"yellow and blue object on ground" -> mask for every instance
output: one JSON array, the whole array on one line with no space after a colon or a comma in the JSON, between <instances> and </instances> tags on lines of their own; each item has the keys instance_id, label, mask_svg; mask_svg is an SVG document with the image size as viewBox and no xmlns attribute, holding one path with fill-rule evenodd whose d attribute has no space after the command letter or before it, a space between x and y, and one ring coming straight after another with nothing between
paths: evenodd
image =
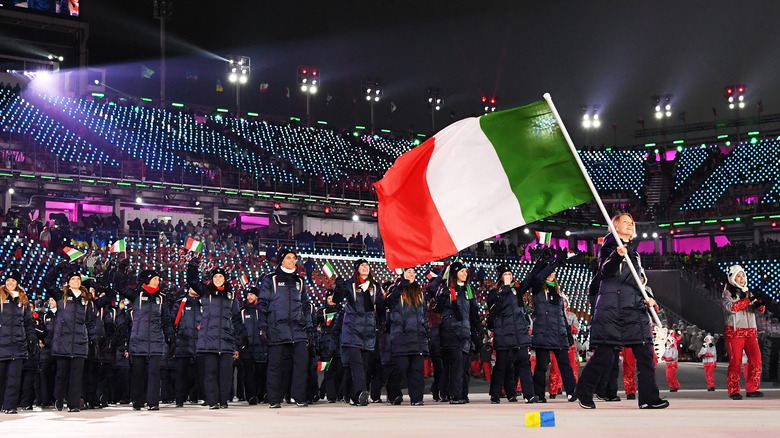
<instances>
[{"instance_id":1,"label":"yellow and blue object on ground","mask_svg":"<svg viewBox=\"0 0 780 438\"><path fill-rule=\"evenodd\" d=\"M555 417L553 411L544 411L542 412L530 412L526 413L526 427L555 427Z\"/></svg>"}]
</instances>

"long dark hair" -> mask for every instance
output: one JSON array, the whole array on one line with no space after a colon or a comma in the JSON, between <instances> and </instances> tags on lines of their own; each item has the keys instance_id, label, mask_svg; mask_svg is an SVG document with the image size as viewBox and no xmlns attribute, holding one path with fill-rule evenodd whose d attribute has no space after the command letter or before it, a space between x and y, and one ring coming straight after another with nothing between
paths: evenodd
<instances>
[{"instance_id":1,"label":"long dark hair","mask_svg":"<svg viewBox=\"0 0 780 438\"><path fill-rule=\"evenodd\" d=\"M22 306L27 306L29 301L27 295L22 287L17 285L16 289L19 293L18 297L19 301ZM0 286L0 287L0 311L2 311L3 303L8 297L11 293L6 289L5 285Z\"/></svg>"},{"instance_id":2,"label":"long dark hair","mask_svg":"<svg viewBox=\"0 0 780 438\"><path fill-rule=\"evenodd\" d=\"M419 284L415 281L404 287L401 297L402 303L411 305L417 308L424 300L424 295L422 289Z\"/></svg>"}]
</instances>

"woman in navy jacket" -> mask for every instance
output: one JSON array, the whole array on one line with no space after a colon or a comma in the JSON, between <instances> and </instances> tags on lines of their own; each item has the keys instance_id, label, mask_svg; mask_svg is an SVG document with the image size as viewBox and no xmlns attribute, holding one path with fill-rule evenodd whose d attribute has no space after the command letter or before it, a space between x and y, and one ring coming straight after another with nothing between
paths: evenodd
<instances>
[{"instance_id":1,"label":"woman in navy jacket","mask_svg":"<svg viewBox=\"0 0 780 438\"><path fill-rule=\"evenodd\" d=\"M202 362L196 358L194 368L192 362L195 357L198 334L198 328L201 322L202 314L200 298L192 288L188 288L187 295L174 303L171 307L171 315L175 336L175 352L174 356L177 366L175 390L176 407L183 407L189 393L191 376L196 376L197 388L202 388Z\"/></svg>"},{"instance_id":2,"label":"woman in navy jacket","mask_svg":"<svg viewBox=\"0 0 780 438\"><path fill-rule=\"evenodd\" d=\"M595 309L591 322L590 346L596 349L581 374L576 391L576 395L581 407L594 410L593 393L602 375L611 367L620 347L630 347L636 359L636 364L638 387L638 403L640 409L662 409L669 406L668 401L660 399L658 386L655 380L654 349L650 320L647 308L656 304L651 296L645 300L629 269L625 256L628 255L637 272L641 273L640 258L635 246L630 242L634 234L634 220L630 214L622 213L614 217L612 222L622 242L621 247L611 234L606 236L599 254L599 273L601 277ZM567 360L559 360L559 365Z\"/></svg>"},{"instance_id":3,"label":"woman in navy jacket","mask_svg":"<svg viewBox=\"0 0 780 438\"><path fill-rule=\"evenodd\" d=\"M388 380L388 399L395 405L402 404L401 381L405 375L408 384L410 401L413 406L423 406L424 378L424 356L428 354L428 345L430 334L430 328L427 315L427 305L424 292L416 281L414 268L406 268L402 275L390 289L385 301L386 306L390 311L390 350L392 358L392 370Z\"/></svg>"},{"instance_id":4,"label":"woman in navy jacket","mask_svg":"<svg viewBox=\"0 0 780 438\"><path fill-rule=\"evenodd\" d=\"M569 339L567 330L568 326L563 301L558 284L555 279L554 265L561 265L566 255L559 255L558 259L550 258L547 263L532 280L532 299L534 304L532 346L536 354L536 363L533 376L534 390L541 403L546 402L545 393L546 374L550 359L550 354L554 354L557 361L565 389L571 402L575 401L574 393L576 382L568 359Z\"/></svg>"},{"instance_id":5,"label":"woman in navy jacket","mask_svg":"<svg viewBox=\"0 0 780 438\"><path fill-rule=\"evenodd\" d=\"M125 277L114 277L122 279L116 280L115 287L120 296L128 299L133 305L133 323L130 337L129 352L132 357L132 376L131 397L134 410L140 410L145 401L149 410L159 410L160 388L160 370L162 357L165 353L165 344L172 342L173 332L170 316L170 305L167 299L160 290L160 276L155 270L142 270L138 276L138 286L133 289L127 289Z\"/></svg>"},{"instance_id":6,"label":"woman in navy jacket","mask_svg":"<svg viewBox=\"0 0 780 438\"><path fill-rule=\"evenodd\" d=\"M369 393L366 389L366 368L369 364L370 354L376 347L377 313L378 308L380 314L384 312L384 298L370 271L370 267L366 259L359 259L354 263L355 271L354 276L345 282L341 277L336 277L336 290L334 296L334 302L339 303L346 298L347 302L345 310L340 341L344 371L345 396L350 398L352 404L363 406L368 404Z\"/></svg>"},{"instance_id":7,"label":"woman in navy jacket","mask_svg":"<svg viewBox=\"0 0 780 438\"><path fill-rule=\"evenodd\" d=\"M24 290L19 285L21 274L15 270L11 270L6 273L5 283L0 289L0 394L5 394L2 398L2 408L6 414L16 414L21 390L23 364L28 355L28 347L33 346L37 347L37 337L28 298Z\"/></svg>"},{"instance_id":8,"label":"woman in navy jacket","mask_svg":"<svg viewBox=\"0 0 780 438\"><path fill-rule=\"evenodd\" d=\"M54 390L56 410L62 410L67 395L68 412L80 412L84 364L88 354L89 343L98 341L95 330L95 306L90 293L81 283L81 274L66 262L56 266L45 275L44 282L48 295L58 301L53 338L52 355L56 358L57 366ZM64 271L68 273L63 277L67 284L60 289L56 284L57 277Z\"/></svg>"},{"instance_id":9,"label":"woman in navy jacket","mask_svg":"<svg viewBox=\"0 0 780 438\"><path fill-rule=\"evenodd\" d=\"M473 339L481 343L482 335L481 321L479 315L475 296L468 281L468 269L460 262L453 262L449 268L449 281L443 282L441 276L434 280L428 288L437 287L436 302L434 311L441 314L440 333L440 339L443 358L443 372L442 381L447 383L447 390L446 394L452 404L467 404L468 383L465 376Z\"/></svg>"},{"instance_id":10,"label":"woman in navy jacket","mask_svg":"<svg viewBox=\"0 0 780 438\"><path fill-rule=\"evenodd\" d=\"M491 403L500 403L502 386L509 402L517 402L517 381L519 376L526 404L538 401L534 391L528 348L531 344L529 332L529 321L524 304L523 297L530 286L530 281L539 273L535 269L520 283L514 281L509 265L504 264L497 268L498 278L495 288L491 290L487 301L489 312L488 319L491 323L493 332L493 346L496 353L496 361L492 371L490 389Z\"/></svg>"},{"instance_id":11,"label":"woman in navy jacket","mask_svg":"<svg viewBox=\"0 0 780 438\"><path fill-rule=\"evenodd\" d=\"M212 270L210 274L211 282L207 285L201 281L199 271L200 259L194 256L187 265L187 284L200 296L203 312L197 341L196 354L204 357L204 384L205 400L211 409L228 408L228 400L233 378L233 360L239 358L239 347L244 337L244 328L234 291L227 277L226 271L218 267Z\"/></svg>"}]
</instances>

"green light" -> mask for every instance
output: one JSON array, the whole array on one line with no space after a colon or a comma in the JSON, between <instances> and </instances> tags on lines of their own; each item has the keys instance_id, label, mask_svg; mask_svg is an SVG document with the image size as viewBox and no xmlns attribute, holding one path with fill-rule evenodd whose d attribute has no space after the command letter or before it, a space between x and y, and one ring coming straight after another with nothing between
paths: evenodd
<instances>
[{"instance_id":1,"label":"green light","mask_svg":"<svg viewBox=\"0 0 780 438\"><path fill-rule=\"evenodd\" d=\"M231 195L235 195L239 193L235 191L225 191L225 194Z\"/></svg>"},{"instance_id":2,"label":"green light","mask_svg":"<svg viewBox=\"0 0 780 438\"><path fill-rule=\"evenodd\" d=\"M726 147L727 146L729 146L732 144L730 143L732 142L729 141L725 142Z\"/></svg>"},{"instance_id":3,"label":"green light","mask_svg":"<svg viewBox=\"0 0 780 438\"><path fill-rule=\"evenodd\" d=\"M117 185L120 186L131 186L132 184L124 182L117 182Z\"/></svg>"},{"instance_id":4,"label":"green light","mask_svg":"<svg viewBox=\"0 0 780 438\"><path fill-rule=\"evenodd\" d=\"M93 96L92 97L102 98L105 97L104 93L94 92L90 94Z\"/></svg>"},{"instance_id":5,"label":"green light","mask_svg":"<svg viewBox=\"0 0 780 438\"><path fill-rule=\"evenodd\" d=\"M702 224L701 223L701 221L691 221L687 223L690 225Z\"/></svg>"},{"instance_id":6,"label":"green light","mask_svg":"<svg viewBox=\"0 0 780 438\"><path fill-rule=\"evenodd\" d=\"M718 139L722 139L730 137L726 134L722 134L724 135L720 135L716 138Z\"/></svg>"},{"instance_id":7,"label":"green light","mask_svg":"<svg viewBox=\"0 0 780 438\"><path fill-rule=\"evenodd\" d=\"M365 126L362 126L358 125L354 127L356 128L354 129L361 130L366 129Z\"/></svg>"},{"instance_id":8,"label":"green light","mask_svg":"<svg viewBox=\"0 0 780 438\"><path fill-rule=\"evenodd\" d=\"M359 137L359 133L356 131L354 133L353 131L353 135L356 137Z\"/></svg>"},{"instance_id":9,"label":"green light","mask_svg":"<svg viewBox=\"0 0 780 438\"><path fill-rule=\"evenodd\" d=\"M241 192L242 197L243 196L254 197L254 194L251 193Z\"/></svg>"},{"instance_id":10,"label":"green light","mask_svg":"<svg viewBox=\"0 0 780 438\"><path fill-rule=\"evenodd\" d=\"M751 131L747 133L750 136L754 136L755 134L755 136L759 135L759 131Z\"/></svg>"},{"instance_id":11,"label":"green light","mask_svg":"<svg viewBox=\"0 0 780 438\"><path fill-rule=\"evenodd\" d=\"M655 154L658 154L659 153L659 149L656 148L654 151Z\"/></svg>"},{"instance_id":12,"label":"green light","mask_svg":"<svg viewBox=\"0 0 780 438\"><path fill-rule=\"evenodd\" d=\"M61 177L58 179L62 181L67 181L71 182L75 181L71 178L67 178Z\"/></svg>"},{"instance_id":13,"label":"green light","mask_svg":"<svg viewBox=\"0 0 780 438\"><path fill-rule=\"evenodd\" d=\"M229 112L228 109L221 108L217 108L217 112L223 113L227 113Z\"/></svg>"},{"instance_id":14,"label":"green light","mask_svg":"<svg viewBox=\"0 0 780 438\"><path fill-rule=\"evenodd\" d=\"M751 144L755 144L757 143L757 139L754 137L752 138L751 138L750 142Z\"/></svg>"},{"instance_id":15,"label":"green light","mask_svg":"<svg viewBox=\"0 0 780 438\"><path fill-rule=\"evenodd\" d=\"M391 133L391 131L387 129L382 129L381 132L386 133Z\"/></svg>"},{"instance_id":16,"label":"green light","mask_svg":"<svg viewBox=\"0 0 780 438\"><path fill-rule=\"evenodd\" d=\"M606 151L610 151L613 149L611 148L606 148Z\"/></svg>"},{"instance_id":17,"label":"green light","mask_svg":"<svg viewBox=\"0 0 780 438\"><path fill-rule=\"evenodd\" d=\"M768 217L770 218L780 218L780 215L772 215L770 216Z\"/></svg>"},{"instance_id":18,"label":"green light","mask_svg":"<svg viewBox=\"0 0 780 438\"><path fill-rule=\"evenodd\" d=\"M718 221L716 220L705 220L704 223L706 224L715 223Z\"/></svg>"},{"instance_id":19,"label":"green light","mask_svg":"<svg viewBox=\"0 0 780 438\"><path fill-rule=\"evenodd\" d=\"M765 216L756 216L751 219L755 220L764 219L767 217Z\"/></svg>"},{"instance_id":20,"label":"green light","mask_svg":"<svg viewBox=\"0 0 780 438\"><path fill-rule=\"evenodd\" d=\"M142 96L141 100L147 102L152 102L152 99L150 98L143 98Z\"/></svg>"},{"instance_id":21,"label":"green light","mask_svg":"<svg viewBox=\"0 0 780 438\"><path fill-rule=\"evenodd\" d=\"M675 222L672 224L676 226L679 225L683 225L686 223L684 222Z\"/></svg>"},{"instance_id":22,"label":"green light","mask_svg":"<svg viewBox=\"0 0 780 438\"><path fill-rule=\"evenodd\" d=\"M174 107L180 108L184 107L184 104L175 102L173 102L170 104Z\"/></svg>"},{"instance_id":23,"label":"green light","mask_svg":"<svg viewBox=\"0 0 780 438\"><path fill-rule=\"evenodd\" d=\"M415 139L413 143L415 146L419 146L420 144L420 143L419 139Z\"/></svg>"},{"instance_id":24,"label":"green light","mask_svg":"<svg viewBox=\"0 0 780 438\"><path fill-rule=\"evenodd\" d=\"M740 223L741 219L740 217L736 217L735 219L738 223L739 221Z\"/></svg>"},{"instance_id":25,"label":"green light","mask_svg":"<svg viewBox=\"0 0 780 438\"><path fill-rule=\"evenodd\" d=\"M677 146L677 150L678 152L682 152L683 148L682 146Z\"/></svg>"},{"instance_id":26,"label":"green light","mask_svg":"<svg viewBox=\"0 0 780 438\"><path fill-rule=\"evenodd\" d=\"M677 140L673 141L673 144L683 144L684 142L684 140Z\"/></svg>"},{"instance_id":27,"label":"green light","mask_svg":"<svg viewBox=\"0 0 780 438\"><path fill-rule=\"evenodd\" d=\"M659 224L659 226L658 224L659 228L669 227L671 225L669 224Z\"/></svg>"},{"instance_id":28,"label":"green light","mask_svg":"<svg viewBox=\"0 0 780 438\"><path fill-rule=\"evenodd\" d=\"M317 121L317 123L323 125L327 125L327 122L325 121Z\"/></svg>"},{"instance_id":29,"label":"green light","mask_svg":"<svg viewBox=\"0 0 780 438\"><path fill-rule=\"evenodd\" d=\"M706 148L706 146L707 145L703 144L699 147L704 148Z\"/></svg>"},{"instance_id":30,"label":"green light","mask_svg":"<svg viewBox=\"0 0 780 438\"><path fill-rule=\"evenodd\" d=\"M20 174L19 176L25 178L35 178L35 175Z\"/></svg>"},{"instance_id":31,"label":"green light","mask_svg":"<svg viewBox=\"0 0 780 438\"><path fill-rule=\"evenodd\" d=\"M148 185L139 183L135 183L136 187L139 187L148 188Z\"/></svg>"},{"instance_id":32,"label":"green light","mask_svg":"<svg viewBox=\"0 0 780 438\"><path fill-rule=\"evenodd\" d=\"M299 121L302 119L295 117L290 117L290 120L295 121Z\"/></svg>"},{"instance_id":33,"label":"green light","mask_svg":"<svg viewBox=\"0 0 780 438\"><path fill-rule=\"evenodd\" d=\"M656 146L656 143L647 143L643 146L648 147L652 147Z\"/></svg>"},{"instance_id":34,"label":"green light","mask_svg":"<svg viewBox=\"0 0 780 438\"><path fill-rule=\"evenodd\" d=\"M259 117L259 114L254 112L248 112L247 115L250 116L255 117Z\"/></svg>"},{"instance_id":35,"label":"green light","mask_svg":"<svg viewBox=\"0 0 780 438\"><path fill-rule=\"evenodd\" d=\"M43 175L42 174L41 179L45 179L52 180L56 179L56 178L52 176Z\"/></svg>"},{"instance_id":36,"label":"green light","mask_svg":"<svg viewBox=\"0 0 780 438\"><path fill-rule=\"evenodd\" d=\"M418 137L422 137L423 138L427 136L424 134L417 134Z\"/></svg>"},{"instance_id":37,"label":"green light","mask_svg":"<svg viewBox=\"0 0 780 438\"><path fill-rule=\"evenodd\" d=\"M720 221L725 222L732 222L736 220L733 218L726 218L728 219L723 219Z\"/></svg>"},{"instance_id":38,"label":"green light","mask_svg":"<svg viewBox=\"0 0 780 438\"><path fill-rule=\"evenodd\" d=\"M218 114L215 116L215 120L220 121L222 120L222 118L220 114Z\"/></svg>"}]
</instances>

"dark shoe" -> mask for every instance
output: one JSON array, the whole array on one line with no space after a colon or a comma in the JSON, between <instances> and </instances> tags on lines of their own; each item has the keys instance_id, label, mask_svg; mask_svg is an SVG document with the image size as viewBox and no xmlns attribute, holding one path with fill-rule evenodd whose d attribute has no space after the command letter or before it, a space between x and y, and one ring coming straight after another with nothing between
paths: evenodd
<instances>
[{"instance_id":1,"label":"dark shoe","mask_svg":"<svg viewBox=\"0 0 780 438\"><path fill-rule=\"evenodd\" d=\"M220 408L218 404L213 404L215 405L210 405L209 408L211 410L218 410Z\"/></svg>"},{"instance_id":2,"label":"dark shoe","mask_svg":"<svg viewBox=\"0 0 780 438\"><path fill-rule=\"evenodd\" d=\"M255 398L254 396L250 398L248 402L249 405L256 405L258 404L258 400L256 396Z\"/></svg>"},{"instance_id":3,"label":"dark shoe","mask_svg":"<svg viewBox=\"0 0 780 438\"><path fill-rule=\"evenodd\" d=\"M184 407L184 403L176 403L176 408L182 408Z\"/></svg>"},{"instance_id":4,"label":"dark shoe","mask_svg":"<svg viewBox=\"0 0 780 438\"><path fill-rule=\"evenodd\" d=\"M500 404L500 398L496 397L490 397L490 400L491 404Z\"/></svg>"},{"instance_id":5,"label":"dark shoe","mask_svg":"<svg viewBox=\"0 0 780 438\"><path fill-rule=\"evenodd\" d=\"M549 397L549 399L555 399L557 395L558 394L550 394Z\"/></svg>"},{"instance_id":6,"label":"dark shoe","mask_svg":"<svg viewBox=\"0 0 780 438\"><path fill-rule=\"evenodd\" d=\"M80 410L84 410L86 407L86 403L84 398L80 398L79 403L79 408Z\"/></svg>"},{"instance_id":7,"label":"dark shoe","mask_svg":"<svg viewBox=\"0 0 780 438\"><path fill-rule=\"evenodd\" d=\"M160 409L158 405L153 405L155 406L149 406L148 409L150 411L159 411Z\"/></svg>"},{"instance_id":8,"label":"dark shoe","mask_svg":"<svg viewBox=\"0 0 780 438\"><path fill-rule=\"evenodd\" d=\"M403 397L402 396L398 396L392 401L392 405L401 405L403 401Z\"/></svg>"},{"instance_id":9,"label":"dark shoe","mask_svg":"<svg viewBox=\"0 0 780 438\"><path fill-rule=\"evenodd\" d=\"M335 404L336 402L337 401L332 399L327 401L329 402L327 403L331 404Z\"/></svg>"},{"instance_id":10,"label":"dark shoe","mask_svg":"<svg viewBox=\"0 0 780 438\"><path fill-rule=\"evenodd\" d=\"M380 397L380 399L373 399L372 398L371 403L381 403L383 402Z\"/></svg>"},{"instance_id":11,"label":"dark shoe","mask_svg":"<svg viewBox=\"0 0 780 438\"><path fill-rule=\"evenodd\" d=\"M738 393L728 396L733 400L742 400L742 396Z\"/></svg>"},{"instance_id":12,"label":"dark shoe","mask_svg":"<svg viewBox=\"0 0 780 438\"><path fill-rule=\"evenodd\" d=\"M709 389L708 387L708 391L715 391L715 387L710 387Z\"/></svg>"},{"instance_id":13,"label":"dark shoe","mask_svg":"<svg viewBox=\"0 0 780 438\"><path fill-rule=\"evenodd\" d=\"M422 401L415 401L417 402L412 402L411 405L414 406L424 406L424 402Z\"/></svg>"},{"instance_id":14,"label":"dark shoe","mask_svg":"<svg viewBox=\"0 0 780 438\"><path fill-rule=\"evenodd\" d=\"M746 397L764 397L764 394L760 391L755 391L753 392L748 392L746 393Z\"/></svg>"},{"instance_id":15,"label":"dark shoe","mask_svg":"<svg viewBox=\"0 0 780 438\"><path fill-rule=\"evenodd\" d=\"M34 409L33 406L24 406L26 407L22 407L21 410L28 411L32 411Z\"/></svg>"},{"instance_id":16,"label":"dark shoe","mask_svg":"<svg viewBox=\"0 0 780 438\"><path fill-rule=\"evenodd\" d=\"M527 399L525 399L525 403L528 404L537 403L539 399L538 398L536 395L533 396Z\"/></svg>"},{"instance_id":17,"label":"dark shoe","mask_svg":"<svg viewBox=\"0 0 780 438\"><path fill-rule=\"evenodd\" d=\"M308 403L306 402L296 402L296 405L299 407L307 407L308 405Z\"/></svg>"},{"instance_id":18,"label":"dark shoe","mask_svg":"<svg viewBox=\"0 0 780 438\"><path fill-rule=\"evenodd\" d=\"M627 394L626 398L629 400L635 400L636 398L636 394L634 393L630 394Z\"/></svg>"},{"instance_id":19,"label":"dark shoe","mask_svg":"<svg viewBox=\"0 0 780 438\"><path fill-rule=\"evenodd\" d=\"M586 401L578 399L578 402L581 408L588 409L595 409L596 407L595 403L591 400L590 401Z\"/></svg>"},{"instance_id":20,"label":"dark shoe","mask_svg":"<svg viewBox=\"0 0 780 438\"><path fill-rule=\"evenodd\" d=\"M567 401L570 402L575 402L577 399L576 395L572 394L567 394Z\"/></svg>"},{"instance_id":21,"label":"dark shoe","mask_svg":"<svg viewBox=\"0 0 780 438\"><path fill-rule=\"evenodd\" d=\"M538 401L537 399L536 403L547 403L547 399L543 397L538 397Z\"/></svg>"},{"instance_id":22,"label":"dark shoe","mask_svg":"<svg viewBox=\"0 0 780 438\"><path fill-rule=\"evenodd\" d=\"M108 407L108 400L106 396L105 395L101 395L99 398L100 407Z\"/></svg>"},{"instance_id":23,"label":"dark shoe","mask_svg":"<svg viewBox=\"0 0 780 438\"><path fill-rule=\"evenodd\" d=\"M289 399L285 399L285 403L288 404L293 404L292 400L288 398Z\"/></svg>"},{"instance_id":24,"label":"dark shoe","mask_svg":"<svg viewBox=\"0 0 780 438\"><path fill-rule=\"evenodd\" d=\"M273 409L277 409L281 408L281 404L279 403L271 403L269 406L269 408Z\"/></svg>"},{"instance_id":25,"label":"dark shoe","mask_svg":"<svg viewBox=\"0 0 780 438\"><path fill-rule=\"evenodd\" d=\"M666 400L661 399L653 403L640 405L639 408L642 409L664 409L669 406L669 402Z\"/></svg>"},{"instance_id":26,"label":"dark shoe","mask_svg":"<svg viewBox=\"0 0 780 438\"><path fill-rule=\"evenodd\" d=\"M57 410L58 411L62 411L64 406L64 404L62 400L58 400L56 401L55 402L55 407Z\"/></svg>"},{"instance_id":27,"label":"dark shoe","mask_svg":"<svg viewBox=\"0 0 780 438\"><path fill-rule=\"evenodd\" d=\"M467 404L470 403L469 397L468 396L463 399Z\"/></svg>"},{"instance_id":28,"label":"dark shoe","mask_svg":"<svg viewBox=\"0 0 780 438\"><path fill-rule=\"evenodd\" d=\"M516 396L515 396L507 398L509 399L506 400L511 403L515 403L519 401L518 400Z\"/></svg>"},{"instance_id":29,"label":"dark shoe","mask_svg":"<svg viewBox=\"0 0 780 438\"><path fill-rule=\"evenodd\" d=\"M456 405L462 404L466 404L468 402L464 399L454 399L449 401L449 404Z\"/></svg>"},{"instance_id":30,"label":"dark shoe","mask_svg":"<svg viewBox=\"0 0 780 438\"><path fill-rule=\"evenodd\" d=\"M359 394L358 398L358 402L360 406L368 406L369 394L367 391L363 391Z\"/></svg>"},{"instance_id":31,"label":"dark shoe","mask_svg":"<svg viewBox=\"0 0 780 438\"><path fill-rule=\"evenodd\" d=\"M69 407L68 412L80 412L80 408L70 408Z\"/></svg>"},{"instance_id":32,"label":"dark shoe","mask_svg":"<svg viewBox=\"0 0 780 438\"><path fill-rule=\"evenodd\" d=\"M135 411L139 411L141 410L141 406L139 405L134 404L133 406L133 410Z\"/></svg>"},{"instance_id":33,"label":"dark shoe","mask_svg":"<svg viewBox=\"0 0 780 438\"><path fill-rule=\"evenodd\" d=\"M679 390L677 389L671 389L670 392L676 392Z\"/></svg>"},{"instance_id":34,"label":"dark shoe","mask_svg":"<svg viewBox=\"0 0 780 438\"><path fill-rule=\"evenodd\" d=\"M221 404L220 405L220 409L228 409L228 403L223 403Z\"/></svg>"},{"instance_id":35,"label":"dark shoe","mask_svg":"<svg viewBox=\"0 0 780 438\"><path fill-rule=\"evenodd\" d=\"M5 410L5 414L17 414L17 409L7 409L9 410Z\"/></svg>"}]
</instances>

